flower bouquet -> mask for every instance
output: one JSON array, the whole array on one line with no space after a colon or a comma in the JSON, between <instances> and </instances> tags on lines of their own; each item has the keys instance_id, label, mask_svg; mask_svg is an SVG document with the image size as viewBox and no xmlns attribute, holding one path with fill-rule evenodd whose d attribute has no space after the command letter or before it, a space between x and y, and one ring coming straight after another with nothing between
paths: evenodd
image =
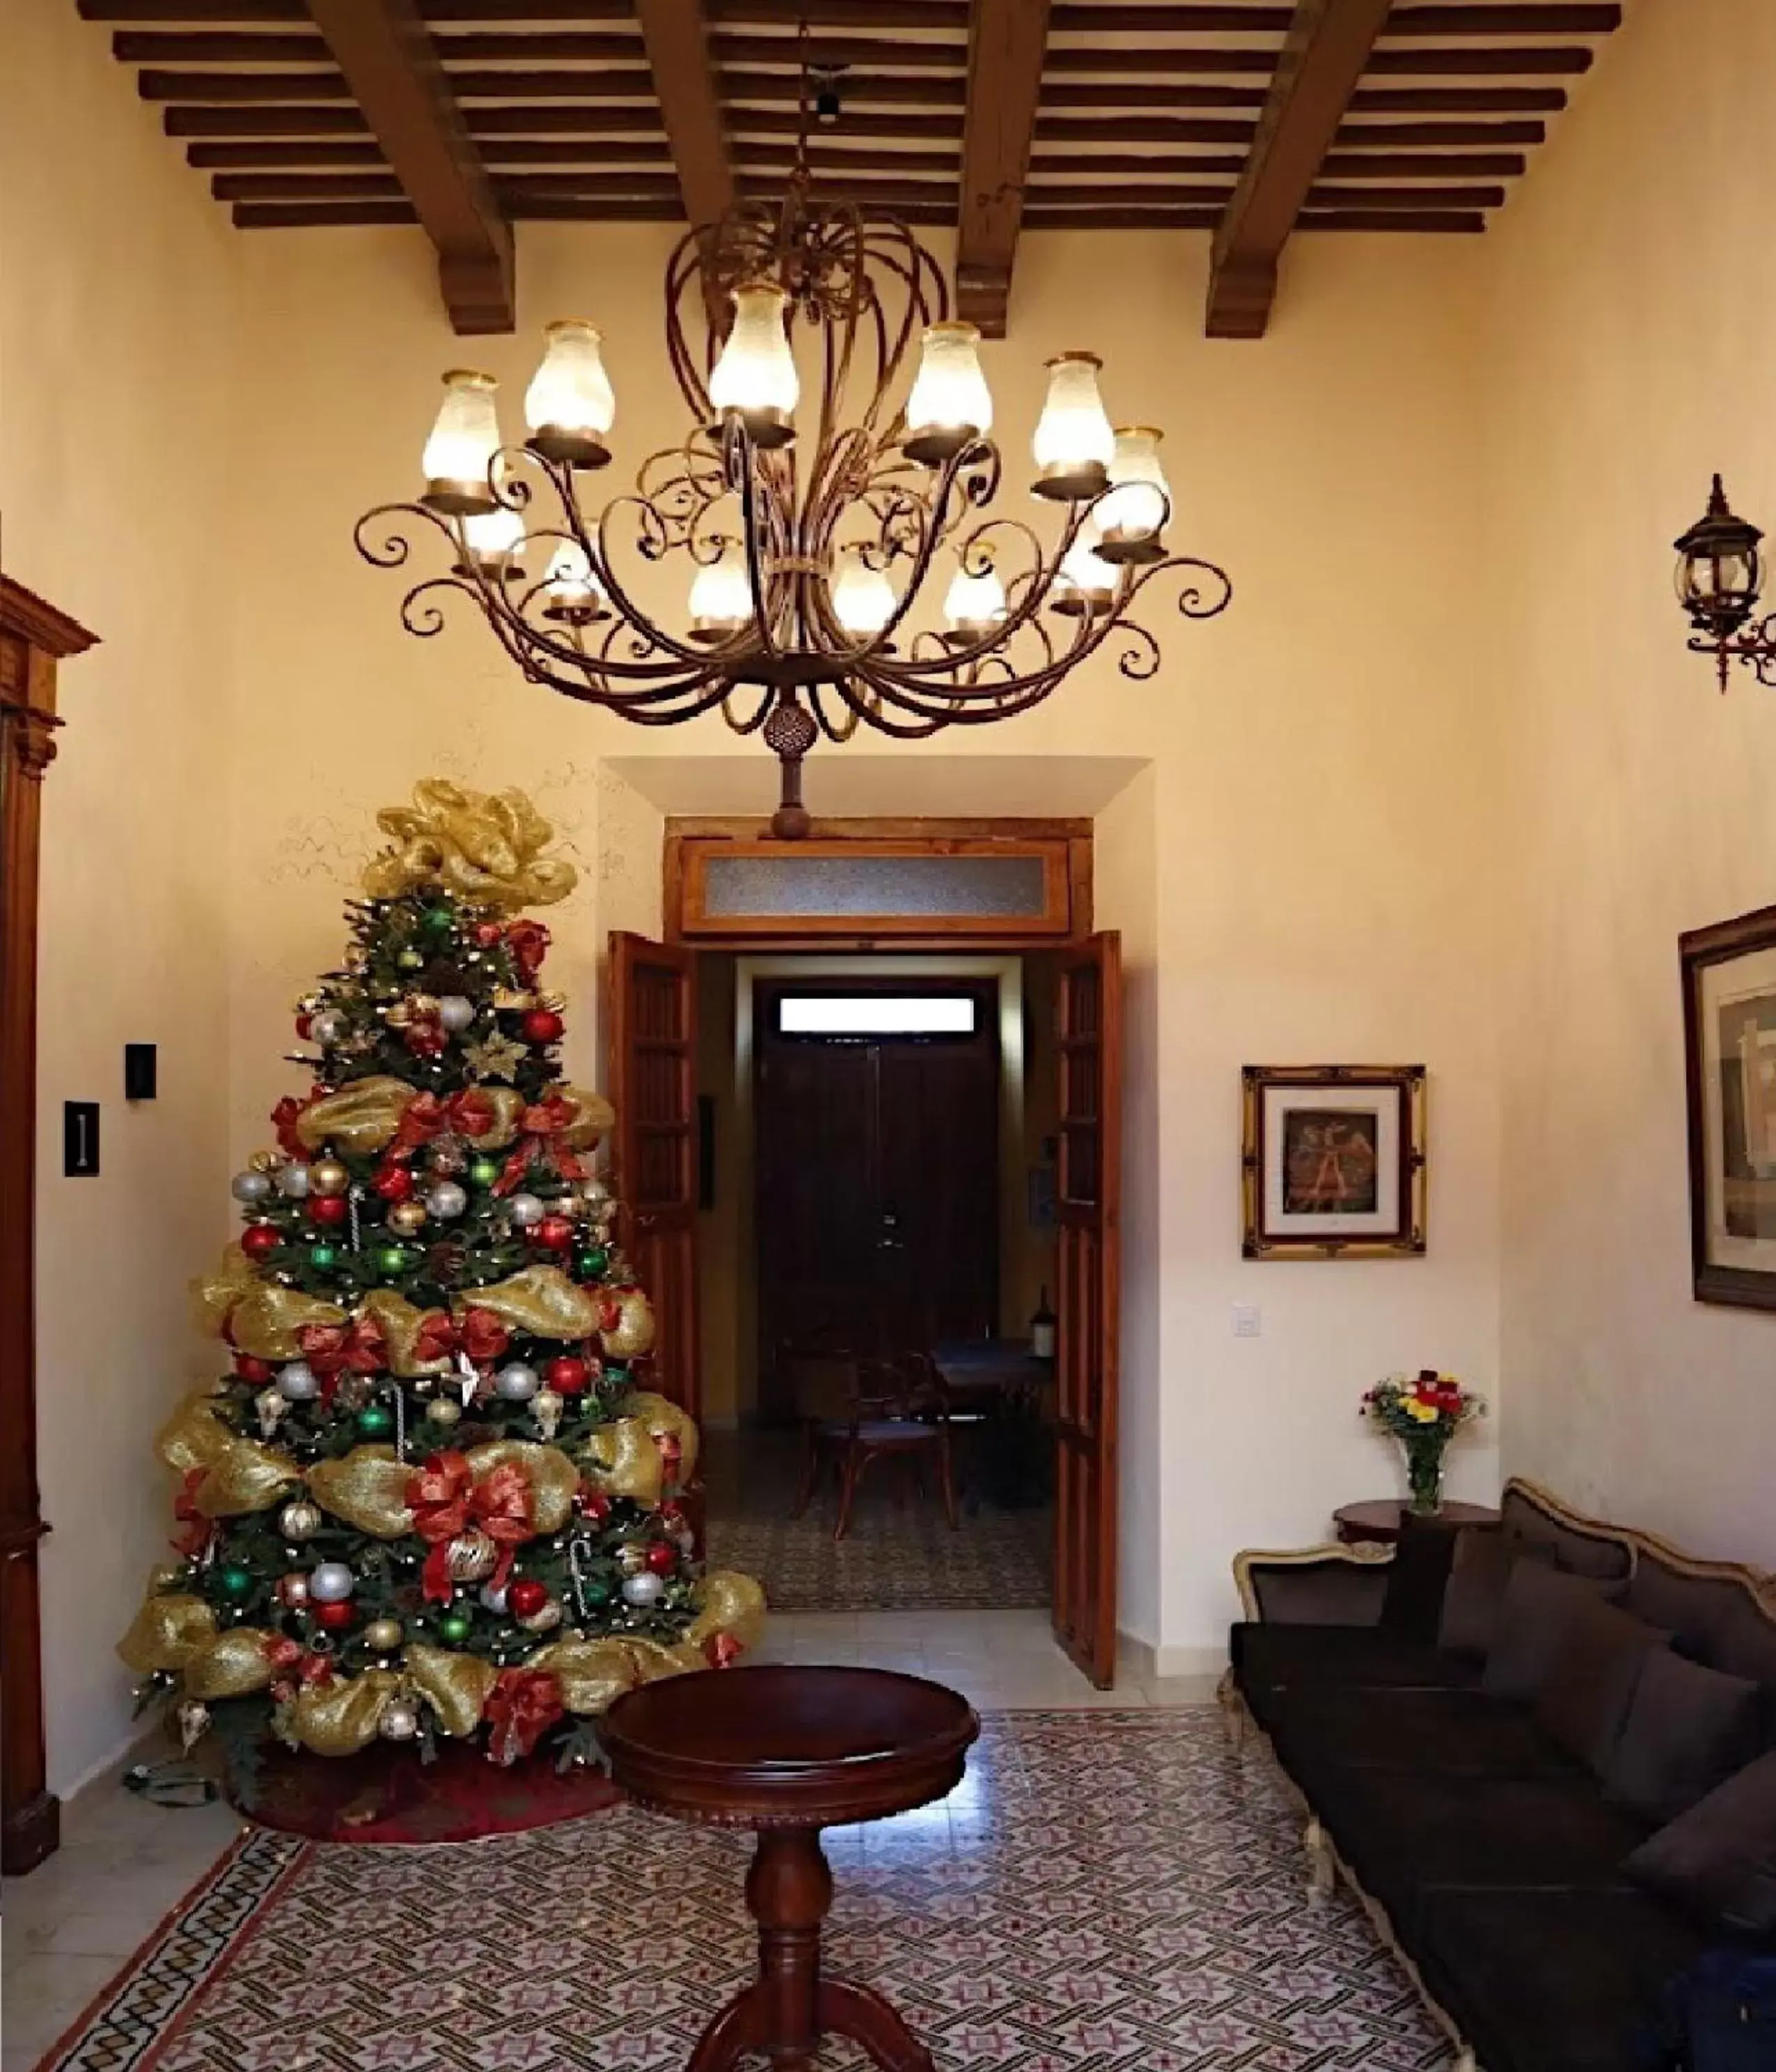
<instances>
[{"instance_id":1,"label":"flower bouquet","mask_svg":"<svg viewBox=\"0 0 1776 2072\"><path fill-rule=\"evenodd\" d=\"M1415 1376L1391 1375L1364 1393L1361 1412L1400 1440L1406 1455L1411 1509L1416 1515L1433 1515L1441 1509L1444 1453L1450 1441L1462 1425L1485 1412L1484 1400L1468 1390L1454 1377L1425 1369Z\"/></svg>"}]
</instances>

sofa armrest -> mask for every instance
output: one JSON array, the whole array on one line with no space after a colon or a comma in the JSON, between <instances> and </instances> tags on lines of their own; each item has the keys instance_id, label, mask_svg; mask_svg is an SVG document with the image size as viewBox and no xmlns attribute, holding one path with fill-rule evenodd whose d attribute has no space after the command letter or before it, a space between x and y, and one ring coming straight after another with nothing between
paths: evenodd
<instances>
[{"instance_id":1,"label":"sofa armrest","mask_svg":"<svg viewBox=\"0 0 1776 2072\"><path fill-rule=\"evenodd\" d=\"M1235 1557L1234 1576L1246 1620L1278 1623L1374 1626L1379 1622L1393 1548L1370 1542L1352 1545L1328 1544L1297 1550L1246 1550Z\"/></svg>"}]
</instances>

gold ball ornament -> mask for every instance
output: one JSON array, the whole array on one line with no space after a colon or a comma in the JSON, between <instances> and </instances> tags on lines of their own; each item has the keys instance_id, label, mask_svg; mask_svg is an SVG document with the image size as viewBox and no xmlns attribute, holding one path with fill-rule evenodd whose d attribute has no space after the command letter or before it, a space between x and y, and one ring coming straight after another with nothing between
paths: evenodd
<instances>
[{"instance_id":1,"label":"gold ball ornament","mask_svg":"<svg viewBox=\"0 0 1776 2072\"><path fill-rule=\"evenodd\" d=\"M409 1015L414 1020L430 1021L438 1019L441 1011L441 1003L438 997L423 993L408 995L405 1004Z\"/></svg>"},{"instance_id":2,"label":"gold ball ornament","mask_svg":"<svg viewBox=\"0 0 1776 2072\"><path fill-rule=\"evenodd\" d=\"M563 1608L559 1601L551 1597L534 1612L517 1620L516 1623L525 1631L539 1634L552 1630L561 1623L564 1615Z\"/></svg>"},{"instance_id":3,"label":"gold ball ornament","mask_svg":"<svg viewBox=\"0 0 1776 2072\"><path fill-rule=\"evenodd\" d=\"M312 1162L310 1167L310 1186L311 1193L326 1197L343 1194L349 1186L350 1174L345 1166L336 1158L327 1157Z\"/></svg>"},{"instance_id":4,"label":"gold ball ornament","mask_svg":"<svg viewBox=\"0 0 1776 2072\"><path fill-rule=\"evenodd\" d=\"M392 1618L382 1617L371 1621L364 1629L363 1638L368 1646L385 1654L399 1646L404 1638L404 1628L400 1622Z\"/></svg>"},{"instance_id":5,"label":"gold ball ornament","mask_svg":"<svg viewBox=\"0 0 1776 2072\"><path fill-rule=\"evenodd\" d=\"M428 1404L426 1414L428 1421L442 1427L454 1426L460 1420L462 1413L460 1405L450 1397L438 1397Z\"/></svg>"},{"instance_id":6,"label":"gold ball ornament","mask_svg":"<svg viewBox=\"0 0 1776 2072\"><path fill-rule=\"evenodd\" d=\"M462 1583L479 1582L491 1573L498 1564L498 1548L491 1536L479 1527L471 1526L450 1540L446 1552L447 1571L454 1581Z\"/></svg>"},{"instance_id":7,"label":"gold ball ornament","mask_svg":"<svg viewBox=\"0 0 1776 2072\"><path fill-rule=\"evenodd\" d=\"M626 1540L618 1550L619 1565L625 1575L634 1575L640 1572L648 1566L647 1548L644 1543Z\"/></svg>"},{"instance_id":8,"label":"gold ball ornament","mask_svg":"<svg viewBox=\"0 0 1776 2072\"><path fill-rule=\"evenodd\" d=\"M423 1228L428 1219L428 1212L422 1203L410 1200L395 1202L388 1211L386 1221L391 1229L404 1235L413 1235Z\"/></svg>"},{"instance_id":9,"label":"gold ball ornament","mask_svg":"<svg viewBox=\"0 0 1776 2072\"><path fill-rule=\"evenodd\" d=\"M278 1514L278 1529L287 1541L299 1542L310 1538L320 1529L323 1521L321 1512L316 1505L305 1499L298 1499L286 1504Z\"/></svg>"}]
</instances>

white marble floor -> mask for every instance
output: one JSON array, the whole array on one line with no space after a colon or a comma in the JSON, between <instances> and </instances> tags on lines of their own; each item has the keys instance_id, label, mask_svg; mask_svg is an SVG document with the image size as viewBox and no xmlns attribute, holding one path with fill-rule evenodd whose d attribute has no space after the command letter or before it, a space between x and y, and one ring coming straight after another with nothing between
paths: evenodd
<instances>
[{"instance_id":1,"label":"white marble floor","mask_svg":"<svg viewBox=\"0 0 1776 2072\"><path fill-rule=\"evenodd\" d=\"M0 2072L27 2072L239 1832L239 1821L224 1806L175 1810L150 1805L121 1789L114 1774L99 1780L64 1807L63 1848L27 1878L4 1880L3 2000L0 2000ZM753 1659L855 1663L927 1675L964 1692L980 1709L1128 1707L1202 1702L1212 1694L1211 1679L1157 1679L1125 1663L1113 1692L1096 1691L1054 1643L1045 1612L1021 1610L790 1615L773 1619Z\"/></svg>"}]
</instances>

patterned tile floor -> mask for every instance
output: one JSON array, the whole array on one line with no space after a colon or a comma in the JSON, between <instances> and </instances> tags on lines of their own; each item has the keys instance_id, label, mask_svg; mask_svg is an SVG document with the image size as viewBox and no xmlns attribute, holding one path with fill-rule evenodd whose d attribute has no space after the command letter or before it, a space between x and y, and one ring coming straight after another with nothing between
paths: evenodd
<instances>
[{"instance_id":1,"label":"patterned tile floor","mask_svg":"<svg viewBox=\"0 0 1776 2072\"><path fill-rule=\"evenodd\" d=\"M1404 1980L1347 1901L1309 1906L1296 1827L1258 1757L1230 1758L1212 1708L1164 1702L1190 1693L1136 1680L1113 1695L1090 1692L1026 1615L952 1614L946 1619L779 1620L771 1652L921 1667L959 1684L983 1707L1017 1702L1044 1709L991 1715L964 1784L943 1805L829 1838L839 1894L832 1921L832 1963L888 1990L951 2072L1432 2072L1445 2054ZM57 2072L139 2072L171 2005L211 1968L243 1914L282 1881L191 2015L153 2058L153 2072L680 2072L702 2016L746 1974L751 1947L740 1892L747 1838L698 1831L627 1808L543 1834L427 1851L311 1849L270 1836L253 1840L183 1916L137 1989ZM71 1847L7 1893L6 2072L31 2066L142 1932L125 1918L162 1909L227 1834L227 1816L154 1809L121 1795L72 1808ZM863 2061L834 2048L822 2068L856 2072ZM1112 1710L1061 1710L1081 1695Z\"/></svg>"},{"instance_id":2,"label":"patterned tile floor","mask_svg":"<svg viewBox=\"0 0 1776 2072\"><path fill-rule=\"evenodd\" d=\"M833 1540L837 1492L827 1486L801 1518L791 1517L801 1466L800 1439L791 1433L710 1433L704 1457L711 1560L758 1577L774 1608L790 1613L1040 1607L1050 1603L1051 1513L1045 1508L1018 1511L964 1503L957 1529L951 1530L934 1494L895 1505L885 1463L870 1470L861 1483L852 1525L844 1541Z\"/></svg>"}]
</instances>

